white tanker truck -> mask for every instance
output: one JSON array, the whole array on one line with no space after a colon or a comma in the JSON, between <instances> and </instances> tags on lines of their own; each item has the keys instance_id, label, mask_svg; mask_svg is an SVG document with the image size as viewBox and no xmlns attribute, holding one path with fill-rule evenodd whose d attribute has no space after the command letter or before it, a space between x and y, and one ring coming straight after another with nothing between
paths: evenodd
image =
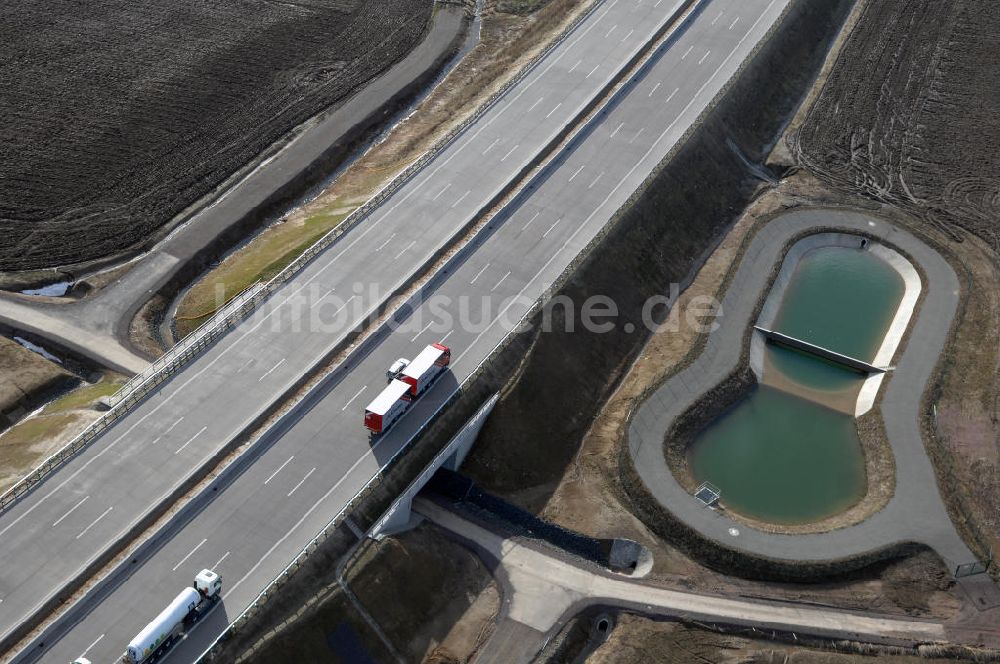
<instances>
[{"instance_id":1,"label":"white tanker truck","mask_svg":"<svg viewBox=\"0 0 1000 664\"><path fill-rule=\"evenodd\" d=\"M120 661L127 664L147 664L166 652L183 633L197 622L221 598L221 576L206 568L196 575L193 586L185 589L152 621L132 639Z\"/></svg>"}]
</instances>

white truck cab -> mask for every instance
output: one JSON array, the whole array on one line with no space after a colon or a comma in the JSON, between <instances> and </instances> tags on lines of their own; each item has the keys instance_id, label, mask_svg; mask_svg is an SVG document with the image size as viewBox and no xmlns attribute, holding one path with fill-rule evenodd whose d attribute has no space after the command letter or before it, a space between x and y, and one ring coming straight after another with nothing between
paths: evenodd
<instances>
[{"instance_id":1,"label":"white truck cab","mask_svg":"<svg viewBox=\"0 0 1000 664\"><path fill-rule=\"evenodd\" d=\"M387 381L390 382L400 376L409 364L410 360L403 358L399 358L392 364L386 373Z\"/></svg>"},{"instance_id":2,"label":"white truck cab","mask_svg":"<svg viewBox=\"0 0 1000 664\"><path fill-rule=\"evenodd\" d=\"M193 586L204 598L215 598L221 591L222 580L220 576L214 572L208 569L204 569L196 575Z\"/></svg>"}]
</instances>

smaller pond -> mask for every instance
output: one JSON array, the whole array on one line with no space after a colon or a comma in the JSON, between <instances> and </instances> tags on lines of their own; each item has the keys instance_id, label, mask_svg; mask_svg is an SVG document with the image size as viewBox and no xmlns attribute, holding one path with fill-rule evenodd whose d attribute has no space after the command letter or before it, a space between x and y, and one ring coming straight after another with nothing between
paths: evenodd
<instances>
[{"instance_id":1,"label":"smaller pond","mask_svg":"<svg viewBox=\"0 0 1000 664\"><path fill-rule=\"evenodd\" d=\"M733 410L710 426L699 436L689 461L695 477L709 480L722 489L722 502L748 516L766 522L788 524L815 521L843 511L859 500L865 492L864 460L853 417L764 385L759 387Z\"/></svg>"},{"instance_id":2,"label":"smaller pond","mask_svg":"<svg viewBox=\"0 0 1000 664\"><path fill-rule=\"evenodd\" d=\"M792 277L783 295L780 308L772 326L774 330L845 355L866 361L873 359L891 322L905 289L904 281L891 266L870 251L840 247L823 247L805 253L799 260Z\"/></svg>"}]
</instances>

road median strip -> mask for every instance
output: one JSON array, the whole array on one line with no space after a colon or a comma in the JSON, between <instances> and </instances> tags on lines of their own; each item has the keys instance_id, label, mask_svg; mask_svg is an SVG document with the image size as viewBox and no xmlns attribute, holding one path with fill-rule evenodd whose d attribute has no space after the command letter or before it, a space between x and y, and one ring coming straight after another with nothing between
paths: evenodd
<instances>
[{"instance_id":1,"label":"road median strip","mask_svg":"<svg viewBox=\"0 0 1000 664\"><path fill-rule=\"evenodd\" d=\"M260 411L162 499L96 557L80 573L45 600L27 620L0 639L0 650L9 650L44 622L65 598L92 581L131 544L138 544L131 561L154 551L155 544L194 514L188 508L204 504L238 469L242 469L262 451L261 442L299 414L331 382L348 370L389 332L390 323L414 301L420 301L425 293L434 289L451 267L464 259L492 229L489 222L476 230L475 225L502 205L512 203L596 117L595 111L608 104L636 67L653 55L653 47L676 28L680 19L688 20L704 0L689 0L676 9L554 137L460 227L401 282L352 329ZM590 8L450 136L436 146L296 260L267 284L255 289L233 310L226 309L218 322L221 328L199 346L199 353L215 342L224 332L251 316L270 293L274 292L414 176L498 102L604 4L603 0ZM94 433L83 444L75 441L36 470L31 485L6 502L0 497L0 511L25 495L45 477L90 444L113 420ZM259 438L219 471L219 466L244 443L247 437L262 427L305 388L330 361L346 351L348 355L286 411ZM121 400L128 406L115 416L116 420L145 398L153 387L166 381L194 357L194 353L169 366L168 373L149 377L157 382L133 401L128 401L135 388ZM130 564L121 564L97 580L87 594L107 594L129 571ZM151 535L142 541L142 536L215 470L220 473ZM68 613L54 618L33 641L52 643L69 627L58 628ZM386 316L390 303L420 283L414 295ZM475 232L434 271L429 273L437 262L474 228ZM380 315L384 318L371 327L366 322ZM66 610L72 613L79 602Z\"/></svg>"}]
</instances>

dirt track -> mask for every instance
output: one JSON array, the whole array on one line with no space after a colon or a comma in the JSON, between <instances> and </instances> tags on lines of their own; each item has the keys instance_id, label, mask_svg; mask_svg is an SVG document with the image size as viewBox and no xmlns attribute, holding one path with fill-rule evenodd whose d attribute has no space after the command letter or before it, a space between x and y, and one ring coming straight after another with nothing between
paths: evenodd
<instances>
[{"instance_id":1,"label":"dirt track","mask_svg":"<svg viewBox=\"0 0 1000 664\"><path fill-rule=\"evenodd\" d=\"M262 3L242 6L220 1L163 3L103 0L53 12L47 3L31 2L6 15L0 38L7 46L0 53L0 114L5 118L0 137L0 238L0 271L26 270L91 260L151 242L172 218L299 123L340 99L407 53L421 38L433 10L431 0L326 0L314 3Z\"/></svg>"},{"instance_id":2,"label":"dirt track","mask_svg":"<svg viewBox=\"0 0 1000 664\"><path fill-rule=\"evenodd\" d=\"M945 230L956 224L998 246L996 218L1000 215L1000 118L995 111L1000 104L1000 4L967 0L869 0L797 139L800 160L812 171L831 185L899 206Z\"/></svg>"}]
</instances>

